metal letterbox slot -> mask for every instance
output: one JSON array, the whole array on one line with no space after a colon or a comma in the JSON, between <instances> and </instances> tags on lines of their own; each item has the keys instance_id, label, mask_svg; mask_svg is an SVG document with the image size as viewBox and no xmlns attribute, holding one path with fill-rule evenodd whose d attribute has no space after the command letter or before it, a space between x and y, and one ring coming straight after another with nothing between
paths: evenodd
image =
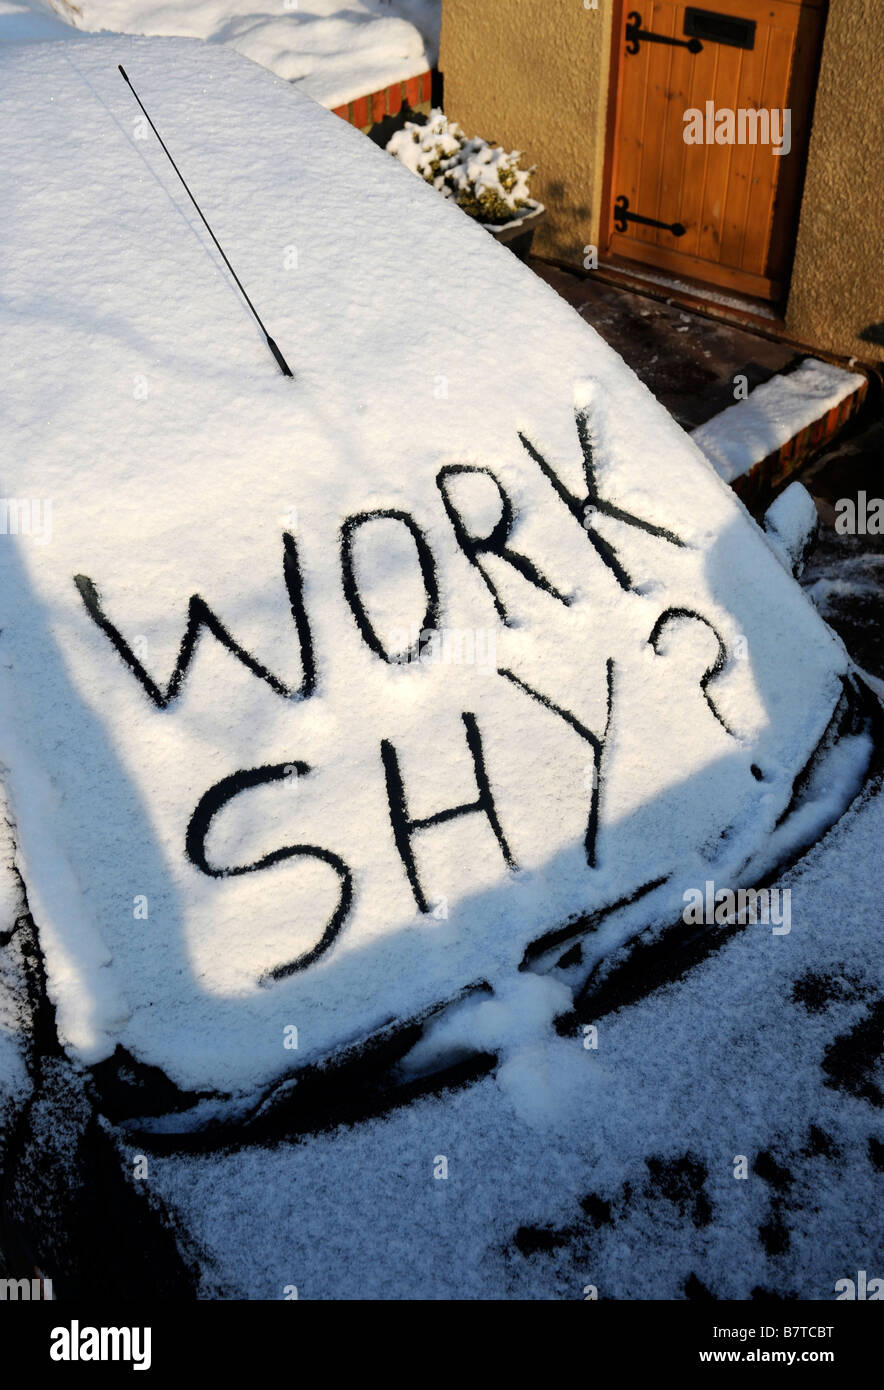
<instances>
[{"instance_id":1,"label":"metal letterbox slot","mask_svg":"<svg viewBox=\"0 0 884 1390\"><path fill-rule=\"evenodd\" d=\"M686 35L705 41L748 50L754 49L756 22L725 14L688 7L685 12L683 31Z\"/></svg>"}]
</instances>

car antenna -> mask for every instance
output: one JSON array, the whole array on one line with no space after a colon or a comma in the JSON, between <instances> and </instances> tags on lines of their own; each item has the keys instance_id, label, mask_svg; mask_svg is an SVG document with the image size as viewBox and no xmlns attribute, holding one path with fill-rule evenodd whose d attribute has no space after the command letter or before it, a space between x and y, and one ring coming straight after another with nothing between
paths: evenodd
<instances>
[{"instance_id":1,"label":"car antenna","mask_svg":"<svg viewBox=\"0 0 884 1390\"><path fill-rule=\"evenodd\" d=\"M268 346L283 375L293 377L292 372L279 348L267 330L208 222L144 106L122 65L118 65L119 70L153 131L219 252L223 260L265 337Z\"/></svg>"}]
</instances>

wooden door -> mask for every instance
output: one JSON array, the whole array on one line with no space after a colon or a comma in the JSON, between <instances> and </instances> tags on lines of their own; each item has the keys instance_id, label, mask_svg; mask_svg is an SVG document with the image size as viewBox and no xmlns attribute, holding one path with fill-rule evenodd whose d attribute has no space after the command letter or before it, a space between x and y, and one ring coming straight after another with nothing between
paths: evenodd
<instances>
[{"instance_id":1,"label":"wooden door","mask_svg":"<svg viewBox=\"0 0 884 1390\"><path fill-rule=\"evenodd\" d=\"M699 7L680 0L621 0L615 9L612 97L603 228L604 253L772 301L785 295L793 246L823 22L822 0L704 0ZM685 133L698 137L697 117L684 118L688 111L702 114L702 143L685 143ZM775 155L776 144L789 152Z\"/></svg>"}]
</instances>

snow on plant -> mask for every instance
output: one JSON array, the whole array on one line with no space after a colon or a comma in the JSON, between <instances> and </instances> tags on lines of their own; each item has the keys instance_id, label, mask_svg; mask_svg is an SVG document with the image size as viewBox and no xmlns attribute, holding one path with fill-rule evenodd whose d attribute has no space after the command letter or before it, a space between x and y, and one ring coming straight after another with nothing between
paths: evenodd
<instances>
[{"instance_id":1,"label":"snow on plant","mask_svg":"<svg viewBox=\"0 0 884 1390\"><path fill-rule=\"evenodd\" d=\"M464 211L480 221L499 222L508 220L530 203L528 180L535 168L519 169L520 151L509 152L478 137L468 138L457 123L449 120L440 109L433 109L427 123L406 122L404 128L393 135L386 148L391 154L447 197L453 198Z\"/></svg>"}]
</instances>

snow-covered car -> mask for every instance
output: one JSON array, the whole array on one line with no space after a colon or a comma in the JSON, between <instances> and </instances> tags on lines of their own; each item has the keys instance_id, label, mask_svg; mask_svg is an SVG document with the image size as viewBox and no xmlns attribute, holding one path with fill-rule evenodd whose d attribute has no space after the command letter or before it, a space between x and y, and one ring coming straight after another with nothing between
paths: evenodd
<instances>
[{"instance_id":1,"label":"snow-covered car","mask_svg":"<svg viewBox=\"0 0 884 1390\"><path fill-rule=\"evenodd\" d=\"M592 328L463 213L309 98L231 51L181 40L93 38L3 53L0 104L4 175L2 484L6 533L0 539L0 749L14 863L27 897L32 988L45 991L39 1046L75 1069L98 1113L141 1154L303 1132L494 1064L480 1030L448 1024L479 998L498 998L519 1019L580 1014L587 987L635 937L664 941L692 894L758 888L823 833L861 788L872 763L875 702L788 571L789 514L766 536L678 426ZM286 365L285 376L142 112L149 113Z\"/></svg>"}]
</instances>

